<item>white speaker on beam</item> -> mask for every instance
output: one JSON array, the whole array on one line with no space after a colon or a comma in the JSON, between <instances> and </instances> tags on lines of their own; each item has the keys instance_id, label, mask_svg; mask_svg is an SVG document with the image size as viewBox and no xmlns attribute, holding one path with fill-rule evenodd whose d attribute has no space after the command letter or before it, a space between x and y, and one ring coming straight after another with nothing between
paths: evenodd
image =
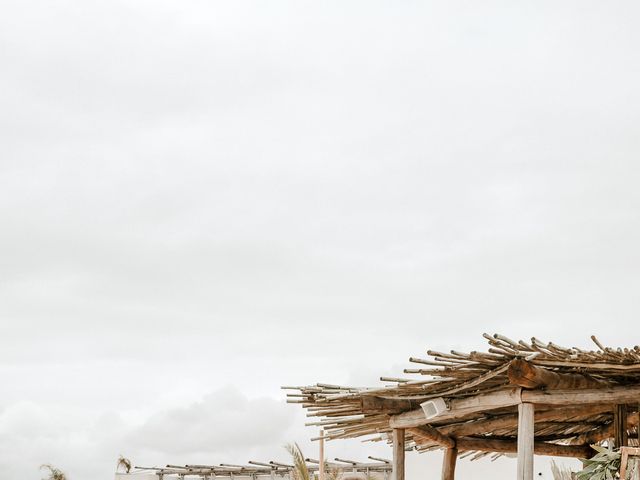
<instances>
[{"instance_id":1,"label":"white speaker on beam","mask_svg":"<svg viewBox=\"0 0 640 480\"><path fill-rule=\"evenodd\" d=\"M448 406L443 398L439 396L439 398L432 399L424 402L420 404L426 418L426 419L430 419L434 418L438 416L442 413L448 410Z\"/></svg>"}]
</instances>

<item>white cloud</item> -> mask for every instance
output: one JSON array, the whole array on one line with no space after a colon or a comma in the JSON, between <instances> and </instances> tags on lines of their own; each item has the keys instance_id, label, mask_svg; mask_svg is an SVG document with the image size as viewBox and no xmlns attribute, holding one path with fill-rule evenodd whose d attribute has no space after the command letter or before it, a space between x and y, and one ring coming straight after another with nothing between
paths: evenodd
<instances>
[{"instance_id":1,"label":"white cloud","mask_svg":"<svg viewBox=\"0 0 640 480\"><path fill-rule=\"evenodd\" d=\"M245 462L248 448L260 459L280 453L278 424L299 441L311 436L297 407L280 404L282 384L370 382L381 374L397 376L407 358L430 348L480 349L480 332L502 331L512 337L538 336L562 343L584 345L588 334L607 330L607 343L624 345L636 322L639 255L638 125L640 72L637 66L638 2L537 2L525 6L502 1L464 2L161 1L103 2L22 0L5 2L0 20L0 290L0 471L29 471L45 460L71 466L75 479L109 479L117 453L140 454L139 461L176 462L212 451ZM345 445L338 448L364 454L365 447ZM230 385L230 389L208 395L213 385Z\"/></svg>"},{"instance_id":2,"label":"white cloud","mask_svg":"<svg viewBox=\"0 0 640 480\"><path fill-rule=\"evenodd\" d=\"M283 402L268 398L249 399L233 387L207 394L202 400L185 407L174 408L155 414L128 436L127 442L138 448L142 447L169 455L173 453L207 454L221 458L218 454L227 454L264 445L281 444L287 440L286 433L292 426L294 412L286 407Z\"/></svg>"},{"instance_id":3,"label":"white cloud","mask_svg":"<svg viewBox=\"0 0 640 480\"><path fill-rule=\"evenodd\" d=\"M125 454L138 463L162 465L169 462L204 462L247 461L251 455L267 452L283 455L282 444L289 442L295 414L294 410L284 407L283 402L268 398L248 398L234 388L227 388L206 394L202 399L181 407L173 407L159 411L137 424L113 412L101 413L95 420L75 414L71 409L52 409L30 402L11 405L0 413L0 468L7 477L35 478L39 464L52 463L65 470L73 478L108 478L118 454Z\"/></svg>"}]
</instances>

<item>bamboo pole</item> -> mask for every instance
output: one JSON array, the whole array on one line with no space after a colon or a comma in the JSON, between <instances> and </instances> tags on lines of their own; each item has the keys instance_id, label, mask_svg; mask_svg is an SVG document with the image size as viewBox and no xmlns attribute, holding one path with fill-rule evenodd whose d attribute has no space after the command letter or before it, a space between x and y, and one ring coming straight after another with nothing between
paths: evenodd
<instances>
[{"instance_id":1,"label":"bamboo pole","mask_svg":"<svg viewBox=\"0 0 640 480\"><path fill-rule=\"evenodd\" d=\"M517 448L517 480L533 480L534 448L534 405L529 403L523 403L518 405L518 412L519 416L518 423Z\"/></svg>"},{"instance_id":2,"label":"bamboo pole","mask_svg":"<svg viewBox=\"0 0 640 480\"><path fill-rule=\"evenodd\" d=\"M319 480L325 480L325 465L324 442L324 429L320 429L319 452Z\"/></svg>"}]
</instances>

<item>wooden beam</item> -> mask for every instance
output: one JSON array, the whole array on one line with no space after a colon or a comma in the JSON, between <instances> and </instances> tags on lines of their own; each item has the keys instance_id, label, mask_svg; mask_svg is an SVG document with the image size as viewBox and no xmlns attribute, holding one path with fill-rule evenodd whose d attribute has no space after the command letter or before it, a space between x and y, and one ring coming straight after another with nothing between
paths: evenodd
<instances>
[{"instance_id":1,"label":"wooden beam","mask_svg":"<svg viewBox=\"0 0 640 480\"><path fill-rule=\"evenodd\" d=\"M523 390L521 396L522 402L538 404L559 405L600 404L607 403L612 404L637 403L637 400L640 396L640 386L622 386L597 389L573 390Z\"/></svg>"},{"instance_id":2,"label":"wooden beam","mask_svg":"<svg viewBox=\"0 0 640 480\"><path fill-rule=\"evenodd\" d=\"M498 415L494 417L442 426L437 427L439 432L444 435L453 437L477 435L501 429L517 427L518 419L518 413L510 414ZM535 423L553 420L564 420L570 418L611 412L611 405L585 405L583 406L557 408L541 411L535 411ZM589 443L585 441L583 443Z\"/></svg>"},{"instance_id":3,"label":"wooden beam","mask_svg":"<svg viewBox=\"0 0 640 480\"><path fill-rule=\"evenodd\" d=\"M626 446L621 448L621 456L620 479L626 479L628 460L629 455L640 456L640 448L636 448Z\"/></svg>"},{"instance_id":4,"label":"wooden beam","mask_svg":"<svg viewBox=\"0 0 640 480\"><path fill-rule=\"evenodd\" d=\"M405 480L405 429L395 428L392 432L393 455L392 476L392 480Z\"/></svg>"},{"instance_id":5,"label":"wooden beam","mask_svg":"<svg viewBox=\"0 0 640 480\"><path fill-rule=\"evenodd\" d=\"M427 420L422 409L417 409L397 415L391 417L389 422L390 428L406 428L415 427L437 421L455 420L479 412L516 405L520 403L520 394L521 390L518 386L517 388L509 388L489 393L476 395L471 397L450 400L449 405L449 409L433 419Z\"/></svg>"},{"instance_id":6,"label":"wooden beam","mask_svg":"<svg viewBox=\"0 0 640 480\"><path fill-rule=\"evenodd\" d=\"M420 401L401 399L386 399L373 396L365 396L361 398L362 406L362 413L375 413L398 414L410 410L420 408Z\"/></svg>"},{"instance_id":7,"label":"wooden beam","mask_svg":"<svg viewBox=\"0 0 640 480\"><path fill-rule=\"evenodd\" d=\"M613 434L614 438L614 447L619 448L628 445L627 424L627 409L625 404L619 404L614 406Z\"/></svg>"},{"instance_id":8,"label":"wooden beam","mask_svg":"<svg viewBox=\"0 0 640 480\"><path fill-rule=\"evenodd\" d=\"M518 415L517 454L517 480L533 480L534 448L534 405L530 403L523 403L518 405Z\"/></svg>"},{"instance_id":9,"label":"wooden beam","mask_svg":"<svg viewBox=\"0 0 640 480\"><path fill-rule=\"evenodd\" d=\"M455 480L455 470L458 451L457 448L446 448L444 452L442 471L442 480Z\"/></svg>"},{"instance_id":10,"label":"wooden beam","mask_svg":"<svg viewBox=\"0 0 640 480\"><path fill-rule=\"evenodd\" d=\"M424 441L430 441L447 448L455 448L455 440L441 433L435 428L428 425L423 426L410 428L406 430L415 438L417 437Z\"/></svg>"},{"instance_id":11,"label":"wooden beam","mask_svg":"<svg viewBox=\"0 0 640 480\"><path fill-rule=\"evenodd\" d=\"M533 389L537 388L556 389L578 389L601 388L613 386L609 382L605 382L586 375L574 373L560 373L537 366L523 359L515 359L510 362L507 374L509 379L512 384L526 388Z\"/></svg>"},{"instance_id":12,"label":"wooden beam","mask_svg":"<svg viewBox=\"0 0 640 480\"><path fill-rule=\"evenodd\" d=\"M555 406L571 406L608 403L613 404L636 403L640 395L640 386L624 386L593 389L573 390L523 390L519 387L507 389L460 399L452 399L449 403L449 409L435 418L427 420L421 408L390 417L389 424L391 428L410 428L434 422L451 421L464 418L475 413L516 405L522 402Z\"/></svg>"},{"instance_id":13,"label":"wooden beam","mask_svg":"<svg viewBox=\"0 0 640 480\"><path fill-rule=\"evenodd\" d=\"M581 434L571 441L572 444L592 444L607 439L614 438L614 422L604 425L597 429ZM630 430L638 426L638 422L639 420L637 414L632 416L627 416L627 430Z\"/></svg>"},{"instance_id":14,"label":"wooden beam","mask_svg":"<svg viewBox=\"0 0 640 480\"><path fill-rule=\"evenodd\" d=\"M458 451L476 451L502 453L517 453L517 442L512 440L480 439L461 437L456 440ZM539 455L580 458L590 458L593 454L593 450L587 445L563 445L541 442L534 442L534 454Z\"/></svg>"}]
</instances>

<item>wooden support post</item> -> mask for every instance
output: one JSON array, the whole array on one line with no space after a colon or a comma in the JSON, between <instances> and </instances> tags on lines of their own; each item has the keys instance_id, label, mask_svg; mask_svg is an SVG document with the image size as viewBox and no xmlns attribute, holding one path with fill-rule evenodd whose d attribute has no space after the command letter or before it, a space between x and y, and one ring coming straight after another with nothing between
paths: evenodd
<instances>
[{"instance_id":1,"label":"wooden support post","mask_svg":"<svg viewBox=\"0 0 640 480\"><path fill-rule=\"evenodd\" d=\"M405 429L397 428L392 430L393 458L393 471L392 480L404 480L405 476Z\"/></svg>"},{"instance_id":2,"label":"wooden support post","mask_svg":"<svg viewBox=\"0 0 640 480\"><path fill-rule=\"evenodd\" d=\"M445 448L444 453L442 471L442 480L454 480L455 476L455 470L458 451L455 447L451 448Z\"/></svg>"},{"instance_id":3,"label":"wooden support post","mask_svg":"<svg viewBox=\"0 0 640 480\"><path fill-rule=\"evenodd\" d=\"M517 480L533 480L534 448L534 405L530 403L523 403L518 405L518 416L517 451Z\"/></svg>"},{"instance_id":4,"label":"wooden support post","mask_svg":"<svg viewBox=\"0 0 640 480\"><path fill-rule=\"evenodd\" d=\"M617 404L614 408L614 447L619 448L628 445L627 430L627 410L626 405L622 404Z\"/></svg>"},{"instance_id":5,"label":"wooden support post","mask_svg":"<svg viewBox=\"0 0 640 480\"><path fill-rule=\"evenodd\" d=\"M319 450L319 470L318 474L319 480L324 480L325 476L325 466L324 443L324 429L320 429Z\"/></svg>"}]
</instances>

